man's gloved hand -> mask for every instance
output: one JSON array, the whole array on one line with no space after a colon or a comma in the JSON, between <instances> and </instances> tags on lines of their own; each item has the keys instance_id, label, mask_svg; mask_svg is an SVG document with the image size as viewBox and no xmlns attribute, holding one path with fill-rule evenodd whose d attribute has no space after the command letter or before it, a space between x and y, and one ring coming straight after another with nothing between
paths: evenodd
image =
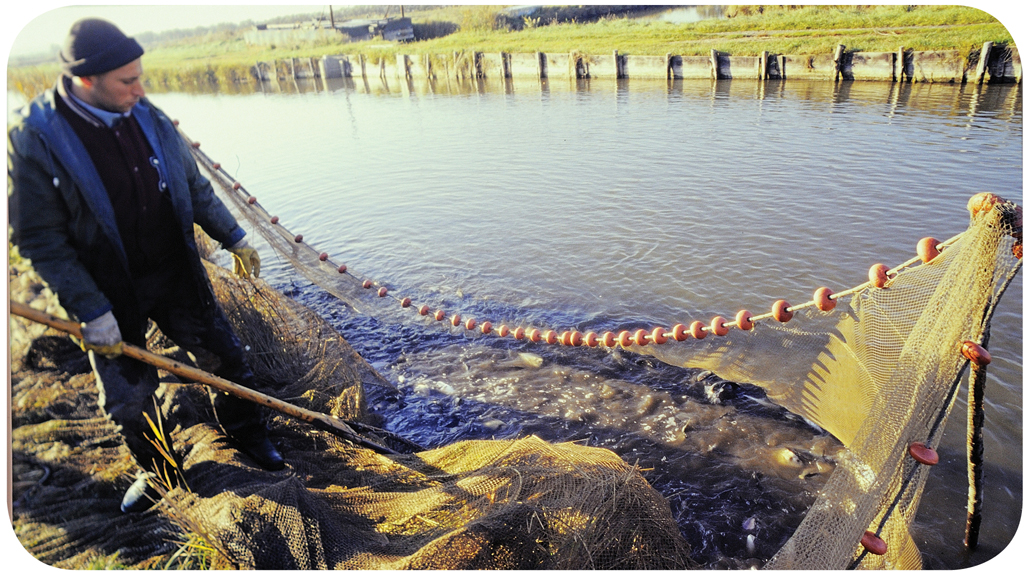
<instances>
[{"instance_id":1,"label":"man's gloved hand","mask_svg":"<svg viewBox=\"0 0 1028 572\"><path fill-rule=\"evenodd\" d=\"M109 311L99 317L81 325L82 339L80 345L84 351L93 351L107 358L112 359L121 355L123 348L122 336L113 312Z\"/></svg>"},{"instance_id":2,"label":"man's gloved hand","mask_svg":"<svg viewBox=\"0 0 1028 572\"><path fill-rule=\"evenodd\" d=\"M232 254L234 264L233 271L239 276L245 278L251 275L255 278L259 277L260 265L260 258L256 250L249 245L245 239L241 239L239 242L227 248Z\"/></svg>"}]
</instances>

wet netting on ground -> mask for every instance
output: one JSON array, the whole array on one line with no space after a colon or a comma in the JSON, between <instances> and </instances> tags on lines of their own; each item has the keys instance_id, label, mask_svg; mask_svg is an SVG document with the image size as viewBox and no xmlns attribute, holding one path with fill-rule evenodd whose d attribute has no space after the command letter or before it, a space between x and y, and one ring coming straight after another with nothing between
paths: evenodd
<instances>
[{"instance_id":1,"label":"wet netting on ground","mask_svg":"<svg viewBox=\"0 0 1028 572\"><path fill-rule=\"evenodd\" d=\"M892 269L877 265L871 269L868 282L837 294L821 288L811 301L793 306L783 303L764 316L739 315L734 322L717 318L710 325L696 324L603 338L587 332L552 333L545 342L596 347L606 345L648 354L673 365L710 370L723 379L760 386L774 402L822 427L846 445L833 475L788 543L767 563L767 567L793 569L888 568L921 567L921 556L909 533L929 470L938 458L934 453L963 378L979 385L984 384L990 318L1004 291L1021 267L1022 239L1021 207L990 193L981 193L969 198L969 229L945 242L927 239L918 244L918 256ZM373 311L381 298L391 297L429 323L432 311L390 293L305 244L301 235L293 234L262 208L257 200L198 149L194 153L241 215L246 217L269 243L308 279L360 311ZM505 329L468 320L467 327L488 335L507 335Z\"/></svg>"},{"instance_id":2,"label":"wet netting on ground","mask_svg":"<svg viewBox=\"0 0 1028 572\"><path fill-rule=\"evenodd\" d=\"M586 568L687 568L695 565L666 503L637 470L607 450L531 439L465 442L429 451L382 455L287 416L271 416L272 437L288 454L288 468L275 472L262 471L227 442L212 416L206 388L166 375L160 397L166 430L181 459L186 486L167 492L164 501L143 515L121 515L118 501L136 471L115 427L100 414L91 370L84 354L67 336L15 316L11 318L14 528L24 547L40 561L61 568L84 568L98 561L136 567L156 565L180 549L183 537L202 538L211 549L213 568L270 569L459 568L469 569ZM207 266L215 291L249 350L262 393L350 421L387 447L403 448L404 442L365 424L365 384L389 385L321 319L259 281L243 280L217 266ZM12 299L59 316L64 310L27 264L11 265ZM189 358L154 331L147 345L151 351L187 362Z\"/></svg>"}]
</instances>

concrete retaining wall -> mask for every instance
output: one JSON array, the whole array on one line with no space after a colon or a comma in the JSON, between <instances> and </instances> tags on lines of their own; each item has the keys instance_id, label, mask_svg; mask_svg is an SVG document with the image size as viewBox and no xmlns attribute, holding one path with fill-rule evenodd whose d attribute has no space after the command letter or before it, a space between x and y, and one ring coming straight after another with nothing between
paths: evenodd
<instances>
[{"instance_id":1,"label":"concrete retaining wall","mask_svg":"<svg viewBox=\"0 0 1028 572\"><path fill-rule=\"evenodd\" d=\"M900 47L894 52L847 52L841 44L833 54L789 55L763 53L758 56L735 56L712 50L709 56L639 56L614 53L603 55L544 53L502 53L456 52L444 55L399 55L392 57L370 59L363 55L334 55L321 57L315 65L309 58L295 58L271 63L259 62L254 68L254 75L263 80L282 79L368 77L407 79L451 77L461 79L543 78L552 80L645 78L650 79L798 79L840 81L859 80L961 83L966 82L1020 82L1023 73L1017 48L994 49L988 41L980 53L965 57L956 51L935 51L917 52Z\"/></svg>"}]
</instances>

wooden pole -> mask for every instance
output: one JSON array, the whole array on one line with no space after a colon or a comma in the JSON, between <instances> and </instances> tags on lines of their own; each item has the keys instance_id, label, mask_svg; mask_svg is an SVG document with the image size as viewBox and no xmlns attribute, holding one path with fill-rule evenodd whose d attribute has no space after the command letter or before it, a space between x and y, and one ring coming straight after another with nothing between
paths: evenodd
<instances>
[{"instance_id":1,"label":"wooden pole","mask_svg":"<svg viewBox=\"0 0 1028 572\"><path fill-rule=\"evenodd\" d=\"M170 372L177 376L199 382L234 396L254 402L303 421L310 423L316 427L383 454L399 454L394 450L364 438L357 434L346 422L336 417L305 409L219 377L202 370L150 352L128 343L123 343L123 354L129 357ZM11 313L81 338L81 329L79 324L58 318L20 303L11 301L10 305Z\"/></svg>"}]
</instances>

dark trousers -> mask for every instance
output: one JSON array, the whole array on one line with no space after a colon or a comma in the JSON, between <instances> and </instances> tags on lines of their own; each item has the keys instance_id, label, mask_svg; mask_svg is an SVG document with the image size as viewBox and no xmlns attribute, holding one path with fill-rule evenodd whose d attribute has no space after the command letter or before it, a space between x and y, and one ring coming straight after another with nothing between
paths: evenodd
<instances>
[{"instance_id":1,"label":"dark trousers","mask_svg":"<svg viewBox=\"0 0 1028 572\"><path fill-rule=\"evenodd\" d=\"M172 264L157 272L134 281L141 315L150 318L166 337L195 357L200 368L228 380L252 388L254 375L245 361L243 350L225 315L217 305L204 309L196 280L207 280L206 276L195 278L186 264ZM90 351L90 357L99 391L99 404L106 416L118 425L128 447L140 467L168 478L171 486L179 484L171 467L173 461L164 455L171 452L170 440L157 434L160 421L153 396L159 385L157 368L124 356L109 360ZM227 435L245 444L262 441L267 435L266 425L260 419L257 405L221 392L211 390L212 403L218 421ZM140 323L118 323L125 341L141 346L145 345L146 318ZM118 301L113 301L117 318ZM163 437L168 446L159 444Z\"/></svg>"}]
</instances>

